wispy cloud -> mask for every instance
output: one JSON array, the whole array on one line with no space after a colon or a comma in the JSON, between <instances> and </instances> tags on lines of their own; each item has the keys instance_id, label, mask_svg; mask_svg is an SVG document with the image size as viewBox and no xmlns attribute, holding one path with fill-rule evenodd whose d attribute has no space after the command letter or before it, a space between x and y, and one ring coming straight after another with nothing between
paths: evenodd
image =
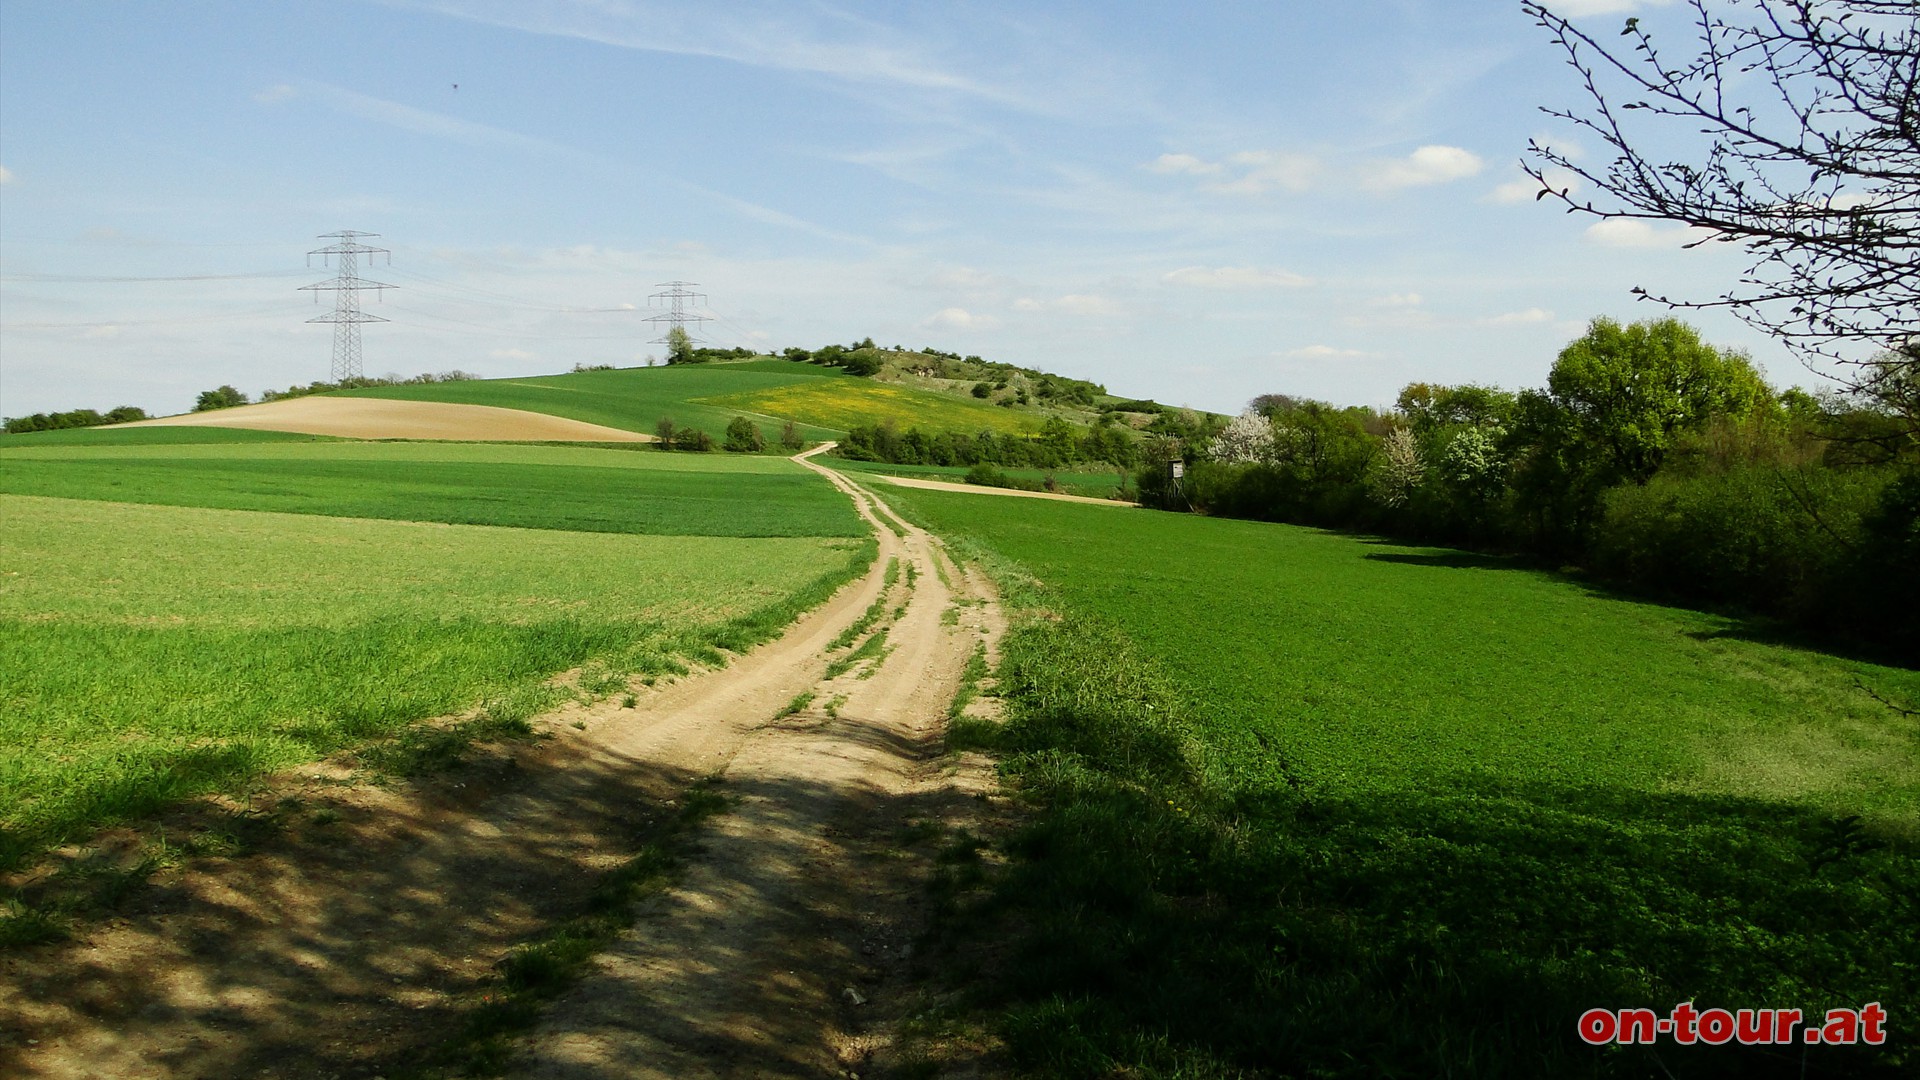
<instances>
[{"instance_id":1,"label":"wispy cloud","mask_svg":"<svg viewBox=\"0 0 1920 1080\"><path fill-rule=\"evenodd\" d=\"M1313 279L1285 270L1267 269L1251 266L1226 266L1220 267L1188 266L1167 273L1161 278L1164 283L1200 288L1223 290L1307 287L1314 284Z\"/></svg>"},{"instance_id":2,"label":"wispy cloud","mask_svg":"<svg viewBox=\"0 0 1920 1080\"><path fill-rule=\"evenodd\" d=\"M1529 325L1550 322L1555 318L1553 312L1537 307L1533 307L1522 310L1504 313L1478 320L1482 325L1496 326Z\"/></svg>"},{"instance_id":3,"label":"wispy cloud","mask_svg":"<svg viewBox=\"0 0 1920 1080\"><path fill-rule=\"evenodd\" d=\"M1573 192L1580 188L1578 176L1565 170L1549 170L1546 174L1546 185L1530 176L1524 174L1497 186L1484 197L1482 201L1508 205L1535 202L1545 190Z\"/></svg>"},{"instance_id":4,"label":"wispy cloud","mask_svg":"<svg viewBox=\"0 0 1920 1080\"><path fill-rule=\"evenodd\" d=\"M1553 12L1572 18L1578 18L1609 14L1623 14L1651 7L1665 7L1673 0L1553 0L1547 5Z\"/></svg>"},{"instance_id":5,"label":"wispy cloud","mask_svg":"<svg viewBox=\"0 0 1920 1080\"><path fill-rule=\"evenodd\" d=\"M1011 305L1015 311L1026 313L1058 313L1083 317L1122 315L1127 307L1113 299L1095 294L1068 294L1049 300L1030 298L1020 298Z\"/></svg>"},{"instance_id":6,"label":"wispy cloud","mask_svg":"<svg viewBox=\"0 0 1920 1080\"><path fill-rule=\"evenodd\" d=\"M1223 171L1224 166L1217 162L1207 162L1191 154L1179 153L1165 153L1144 166L1148 171L1165 175L1216 175Z\"/></svg>"},{"instance_id":7,"label":"wispy cloud","mask_svg":"<svg viewBox=\"0 0 1920 1080\"><path fill-rule=\"evenodd\" d=\"M1355 359L1372 357L1376 354L1361 350L1339 348L1322 344L1317 344L1289 350L1281 355L1289 358L1304 359Z\"/></svg>"},{"instance_id":8,"label":"wispy cloud","mask_svg":"<svg viewBox=\"0 0 1920 1080\"><path fill-rule=\"evenodd\" d=\"M297 99L311 100L336 111L402 130L477 147L506 147L539 154L575 154L572 150L531 136L368 95L325 83L312 82L299 85L279 84L255 94L253 99L265 105Z\"/></svg>"},{"instance_id":9,"label":"wispy cloud","mask_svg":"<svg viewBox=\"0 0 1920 1080\"><path fill-rule=\"evenodd\" d=\"M814 75L845 84L877 85L988 103L1034 113L1057 114L1098 96L1092 89L1072 84L1110 82L1097 62L1065 63L1036 86L1012 75L1035 68L1016 64L1007 72L978 74L963 70L929 39L918 39L903 31L826 6L793 8L765 2L690 10L667 3L627 0L395 0L401 4L449 16L540 35L573 38L621 48L716 59L744 65ZM1011 38L1019 38L1019 25L998 27ZM1059 60L1069 59L1056 40L1052 55Z\"/></svg>"},{"instance_id":10,"label":"wispy cloud","mask_svg":"<svg viewBox=\"0 0 1920 1080\"><path fill-rule=\"evenodd\" d=\"M1000 326L1000 319L991 315L974 313L960 307L948 307L937 312L920 322L919 326L924 329L943 329L966 330L991 329Z\"/></svg>"},{"instance_id":11,"label":"wispy cloud","mask_svg":"<svg viewBox=\"0 0 1920 1080\"><path fill-rule=\"evenodd\" d=\"M7 184L14 182L14 174L4 166L0 166L0 184Z\"/></svg>"}]
</instances>

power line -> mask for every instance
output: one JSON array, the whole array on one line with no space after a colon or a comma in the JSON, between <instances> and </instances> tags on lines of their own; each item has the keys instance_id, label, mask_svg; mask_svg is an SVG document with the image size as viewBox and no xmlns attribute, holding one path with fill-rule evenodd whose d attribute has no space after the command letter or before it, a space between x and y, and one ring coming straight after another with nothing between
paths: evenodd
<instances>
[{"instance_id":1,"label":"power line","mask_svg":"<svg viewBox=\"0 0 1920 1080\"><path fill-rule=\"evenodd\" d=\"M332 323L335 327L331 377L335 383L362 376L360 324L368 322L388 322L383 318L360 311L359 292L363 287L379 291L397 286L362 279L357 276L356 259L360 254L386 254L390 263L391 251L358 243L358 238L379 235L349 230L321 235L321 239L334 239L337 243L308 252L309 266L314 255L322 256L323 265L329 256L337 259L337 276L327 281L301 287L301 291L314 291L317 303L319 291L333 291L336 296L335 311L306 321L313 323Z\"/></svg>"}]
</instances>

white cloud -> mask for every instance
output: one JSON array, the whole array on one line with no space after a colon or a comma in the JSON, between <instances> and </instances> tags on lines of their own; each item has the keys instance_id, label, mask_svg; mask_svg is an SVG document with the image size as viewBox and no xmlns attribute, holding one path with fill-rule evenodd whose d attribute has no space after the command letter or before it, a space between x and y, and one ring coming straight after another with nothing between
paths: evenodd
<instances>
[{"instance_id":1,"label":"white cloud","mask_svg":"<svg viewBox=\"0 0 1920 1080\"><path fill-rule=\"evenodd\" d=\"M1012 305L1014 310L1026 313L1055 312L1078 316L1109 316L1121 314L1126 310L1123 305L1109 298L1093 294L1068 294L1049 301L1030 298L1018 298Z\"/></svg>"},{"instance_id":2,"label":"white cloud","mask_svg":"<svg viewBox=\"0 0 1920 1080\"><path fill-rule=\"evenodd\" d=\"M1478 174L1484 167L1483 161L1476 155L1462 148L1440 145L1421 146L1406 158L1375 163L1361 176L1361 185L1371 190L1386 191L1451 182Z\"/></svg>"},{"instance_id":3,"label":"white cloud","mask_svg":"<svg viewBox=\"0 0 1920 1080\"><path fill-rule=\"evenodd\" d=\"M1375 354L1360 350L1336 348L1322 344L1317 344L1291 350L1282 355L1287 357L1309 359L1349 359L1370 357Z\"/></svg>"},{"instance_id":4,"label":"white cloud","mask_svg":"<svg viewBox=\"0 0 1920 1080\"><path fill-rule=\"evenodd\" d=\"M1494 326L1523 325L1551 322L1555 315L1550 311L1537 307L1533 307L1523 310L1504 313L1479 320L1483 325Z\"/></svg>"},{"instance_id":5,"label":"white cloud","mask_svg":"<svg viewBox=\"0 0 1920 1080\"><path fill-rule=\"evenodd\" d=\"M273 104L296 97L298 92L294 86L285 83L282 83L263 88L255 92L252 97L255 102L263 104Z\"/></svg>"},{"instance_id":6,"label":"white cloud","mask_svg":"<svg viewBox=\"0 0 1920 1080\"><path fill-rule=\"evenodd\" d=\"M1533 202L1545 188L1539 181L1530 176L1523 175L1493 189L1482 201L1500 204L1520 204ZM1547 184L1555 191L1577 191L1580 185L1577 175L1561 170L1550 170L1545 177Z\"/></svg>"},{"instance_id":7,"label":"white cloud","mask_svg":"<svg viewBox=\"0 0 1920 1080\"><path fill-rule=\"evenodd\" d=\"M1166 273L1162 279L1164 283L1211 289L1248 289L1305 287L1314 284L1312 279L1286 270L1257 268L1253 266L1221 267L1188 266Z\"/></svg>"},{"instance_id":8,"label":"white cloud","mask_svg":"<svg viewBox=\"0 0 1920 1080\"><path fill-rule=\"evenodd\" d=\"M494 359L514 361L528 361L538 359L538 354L516 348L509 348L491 351L488 355Z\"/></svg>"},{"instance_id":9,"label":"white cloud","mask_svg":"<svg viewBox=\"0 0 1920 1080\"><path fill-rule=\"evenodd\" d=\"M1604 247L1631 249L1671 249L1710 238L1715 235L1714 231L1690 227L1660 227L1646 220L1630 218L1610 218L1593 223L1584 231L1588 241Z\"/></svg>"},{"instance_id":10,"label":"white cloud","mask_svg":"<svg viewBox=\"0 0 1920 1080\"><path fill-rule=\"evenodd\" d=\"M89 339L110 339L117 338L120 334L120 326L109 324L90 328L85 330L82 336Z\"/></svg>"},{"instance_id":11,"label":"white cloud","mask_svg":"<svg viewBox=\"0 0 1920 1080\"><path fill-rule=\"evenodd\" d=\"M0 184L5 184L13 182L14 178L14 174L4 166L0 166Z\"/></svg>"},{"instance_id":12,"label":"white cloud","mask_svg":"<svg viewBox=\"0 0 1920 1080\"><path fill-rule=\"evenodd\" d=\"M947 307L922 320L919 325L922 329L991 329L1000 325L1000 320L994 316L974 313L959 307Z\"/></svg>"},{"instance_id":13,"label":"white cloud","mask_svg":"<svg viewBox=\"0 0 1920 1080\"><path fill-rule=\"evenodd\" d=\"M1161 155L1144 167L1149 171L1164 174L1211 175L1220 173L1223 169L1222 165L1216 162L1207 162L1192 155L1182 153L1176 154L1170 153Z\"/></svg>"}]
</instances>

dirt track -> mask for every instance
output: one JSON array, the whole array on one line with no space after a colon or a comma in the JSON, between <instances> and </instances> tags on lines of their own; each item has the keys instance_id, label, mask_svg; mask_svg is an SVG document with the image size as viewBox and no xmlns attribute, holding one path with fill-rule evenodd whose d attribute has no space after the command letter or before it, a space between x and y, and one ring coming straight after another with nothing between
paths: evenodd
<instances>
[{"instance_id":1,"label":"dirt track","mask_svg":"<svg viewBox=\"0 0 1920 1080\"><path fill-rule=\"evenodd\" d=\"M616 700L543 718L551 739L534 751L502 752L434 781L392 789L366 786L335 766L304 769L295 793L339 820L303 819L256 855L193 861L82 940L0 960L0 1074L43 1077L365 1077L406 1062L446 1036L500 957L517 941L578 906L596 874L625 858L634 838L698 777L718 775L733 805L703 835L704 851L588 976L550 1009L518 1061L521 1076L570 1078L824 1076L864 1070L885 1039L886 1004L916 928L924 868L898 848L909 820L959 820L990 787L984 765L937 758L947 708L969 652L998 633L997 613L981 584L951 563L926 533L879 531L883 553L872 571L770 643L721 669L686 678L623 709ZM888 651L828 681L829 643L884 593ZM873 521L872 496L823 469ZM808 689L812 706L782 719L782 707ZM897 557L903 572L888 590L884 567Z\"/></svg>"},{"instance_id":2,"label":"dirt track","mask_svg":"<svg viewBox=\"0 0 1920 1080\"><path fill-rule=\"evenodd\" d=\"M531 411L478 405L368 398L312 396L141 421L121 426L203 426L241 428L368 439L439 439L446 440L643 442L655 440L653 436Z\"/></svg>"}]
</instances>

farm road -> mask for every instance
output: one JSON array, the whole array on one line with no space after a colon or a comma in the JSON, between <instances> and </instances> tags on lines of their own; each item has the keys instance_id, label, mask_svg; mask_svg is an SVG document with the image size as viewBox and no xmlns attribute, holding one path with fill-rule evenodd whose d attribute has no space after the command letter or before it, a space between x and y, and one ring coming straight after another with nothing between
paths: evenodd
<instances>
[{"instance_id":1,"label":"farm road","mask_svg":"<svg viewBox=\"0 0 1920 1080\"><path fill-rule=\"evenodd\" d=\"M909 822L970 823L991 783L986 767L938 758L948 705L976 642L992 643L1000 624L985 584L953 564L922 530L880 528L881 554L872 571L770 643L718 670L687 677L623 709L617 699L541 718L552 738L535 749L501 749L452 774L397 790L356 783L337 765L305 768L288 790L335 816L324 826L304 818L245 858L194 860L79 941L0 960L0 1074L41 1077L368 1077L404 1064L451 1034L501 956L544 924L579 908L598 873L619 864L694 780L714 775L731 805L700 834L703 849L585 978L550 1007L516 1063L517 1075L546 1078L839 1076L882 1057L921 910L928 859L900 848ZM882 598L887 651L829 679L830 643ZM828 477L877 525L880 500L830 470L805 462ZM808 690L811 706L782 718L783 707ZM883 577L892 558L902 569L891 588Z\"/></svg>"}]
</instances>

